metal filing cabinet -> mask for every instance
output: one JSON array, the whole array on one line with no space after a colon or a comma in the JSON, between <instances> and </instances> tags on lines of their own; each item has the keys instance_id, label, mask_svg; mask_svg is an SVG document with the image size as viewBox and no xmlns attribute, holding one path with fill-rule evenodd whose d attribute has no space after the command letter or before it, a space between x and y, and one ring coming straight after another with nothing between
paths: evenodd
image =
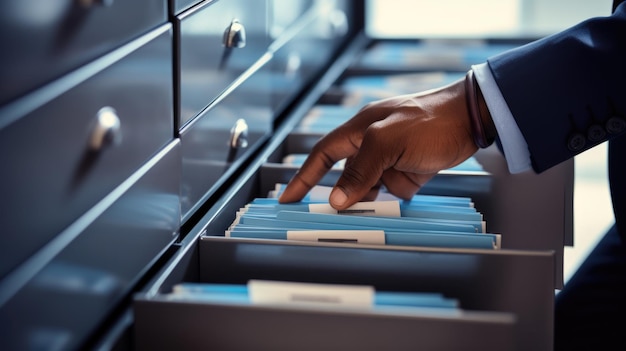
<instances>
[{"instance_id":1,"label":"metal filing cabinet","mask_svg":"<svg viewBox=\"0 0 626 351\"><path fill-rule=\"evenodd\" d=\"M0 131L0 144L3 149L0 159L6 170L0 187L5 201L2 206L2 225L3 229L0 275L4 275L35 252L128 177L173 138L171 67L169 48L171 41L171 26L167 25L69 74L3 110L3 127ZM37 220L33 220L32 213L38 214ZM27 232L30 240L22 240Z\"/></svg>"},{"instance_id":2,"label":"metal filing cabinet","mask_svg":"<svg viewBox=\"0 0 626 351\"><path fill-rule=\"evenodd\" d=\"M181 147L174 133L173 26L167 20L167 4L163 1L146 0L131 2L89 2L8 1L2 3L2 38L0 118L0 161L3 166L0 185L1 204L0 270L0 350L61 350L84 349L94 340L107 320L113 319L147 274L177 239L180 228L180 197Z\"/></svg>"},{"instance_id":3,"label":"metal filing cabinet","mask_svg":"<svg viewBox=\"0 0 626 351\"><path fill-rule=\"evenodd\" d=\"M49 2L44 0L10 1L0 4L0 46L6 54L0 60L0 159L2 163L0 223L4 229L0 237L0 349L75 350L234 349L414 349L418 347L446 350L473 347L488 350L549 350L551 343L554 288L562 284L562 246L571 241L571 163L566 163L543 175L508 176L502 157L495 149L482 150L476 156L486 171L478 175L441 173L424 190L428 193L471 196L491 227L503 235L502 250L377 246L227 238L223 235L238 209L256 197L265 197L277 182L286 182L298 169L279 163L286 154L308 152L320 134L297 132L295 127L315 105L337 103L337 83L359 74L407 72L400 66L369 66L358 59L379 42L363 34L364 6L360 0L170 0ZM245 283L248 279L261 279L366 285L382 290L440 292L460 300L463 311L451 314L328 310L171 301L165 295L179 282ZM519 215L538 218L531 201L550 192L549 210L536 224ZM339 172L333 170L321 182L332 185Z\"/></svg>"}]
</instances>

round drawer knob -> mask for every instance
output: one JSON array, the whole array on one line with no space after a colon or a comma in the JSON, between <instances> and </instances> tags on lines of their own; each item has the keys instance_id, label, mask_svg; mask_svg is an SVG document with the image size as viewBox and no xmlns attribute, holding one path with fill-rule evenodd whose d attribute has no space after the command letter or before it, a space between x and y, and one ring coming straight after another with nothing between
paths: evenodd
<instances>
[{"instance_id":1,"label":"round drawer knob","mask_svg":"<svg viewBox=\"0 0 626 351\"><path fill-rule=\"evenodd\" d=\"M330 13L329 19L331 27L331 31L333 35L337 37L345 35L349 29L349 23L348 18L345 12L339 9L336 9Z\"/></svg>"},{"instance_id":2,"label":"round drawer knob","mask_svg":"<svg viewBox=\"0 0 626 351\"><path fill-rule=\"evenodd\" d=\"M229 25L224 32L223 39L223 45L227 48L241 48L245 47L246 43L246 38L245 27L237 19L233 19Z\"/></svg>"},{"instance_id":3,"label":"round drawer knob","mask_svg":"<svg viewBox=\"0 0 626 351\"><path fill-rule=\"evenodd\" d=\"M245 148L248 146L248 125L244 119L238 119L235 124L231 129L230 147L234 149Z\"/></svg>"},{"instance_id":4,"label":"round drawer knob","mask_svg":"<svg viewBox=\"0 0 626 351\"><path fill-rule=\"evenodd\" d=\"M121 140L121 123L116 111L110 107L102 107L97 113L96 120L96 124L92 132L89 142L90 150L99 151L110 145L120 144Z\"/></svg>"},{"instance_id":5,"label":"round drawer knob","mask_svg":"<svg viewBox=\"0 0 626 351\"><path fill-rule=\"evenodd\" d=\"M285 65L285 75L290 78L292 78L297 77L297 76L300 71L302 65L302 61L300 55L296 52L292 52L288 54L287 59Z\"/></svg>"}]
</instances>

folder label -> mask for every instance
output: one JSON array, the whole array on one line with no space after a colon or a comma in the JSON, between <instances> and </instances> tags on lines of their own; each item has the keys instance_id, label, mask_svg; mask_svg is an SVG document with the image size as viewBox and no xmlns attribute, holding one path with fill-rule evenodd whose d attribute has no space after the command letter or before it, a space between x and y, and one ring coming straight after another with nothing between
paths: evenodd
<instances>
[{"instance_id":1,"label":"folder label","mask_svg":"<svg viewBox=\"0 0 626 351\"><path fill-rule=\"evenodd\" d=\"M394 217L401 217L401 211L399 201L392 200L390 201L377 201L359 202L353 205L346 210L338 211L333 208L327 203L321 203L309 204L309 212L313 213L336 214L348 215L371 216Z\"/></svg>"},{"instance_id":2,"label":"folder label","mask_svg":"<svg viewBox=\"0 0 626 351\"><path fill-rule=\"evenodd\" d=\"M287 240L313 241L318 242L336 242L351 243L366 244L385 245L385 232L382 230L287 230Z\"/></svg>"},{"instance_id":3,"label":"folder label","mask_svg":"<svg viewBox=\"0 0 626 351\"><path fill-rule=\"evenodd\" d=\"M255 280L249 280L248 285L250 300L253 304L292 304L318 306L326 306L333 307L338 306L360 308L371 308L374 304L375 291L373 287L361 285L349 285L306 283L277 281Z\"/></svg>"}]
</instances>

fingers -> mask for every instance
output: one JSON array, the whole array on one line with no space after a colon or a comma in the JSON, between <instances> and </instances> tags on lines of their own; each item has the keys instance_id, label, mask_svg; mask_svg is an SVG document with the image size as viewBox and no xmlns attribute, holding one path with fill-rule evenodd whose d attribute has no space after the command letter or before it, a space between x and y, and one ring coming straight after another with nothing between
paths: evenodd
<instances>
[{"instance_id":1,"label":"fingers","mask_svg":"<svg viewBox=\"0 0 626 351\"><path fill-rule=\"evenodd\" d=\"M369 190L367 194L360 200L363 201L372 201L376 200L380 191L380 188L382 184L383 183L379 181L373 188Z\"/></svg>"},{"instance_id":2,"label":"fingers","mask_svg":"<svg viewBox=\"0 0 626 351\"><path fill-rule=\"evenodd\" d=\"M378 192L377 186L384 171L395 163L400 155L405 144L397 140L397 130L393 128L385 128L388 123L384 122L401 105L411 101L407 96L401 96L396 99L389 99L367 105L348 121L322 138L316 144L297 174L292 178L279 199L281 203L300 201L324 176L336 162L345 158L349 159L343 172L330 195L329 202L335 209L344 209L357 202L371 197ZM408 192L413 192L416 186L408 187Z\"/></svg>"},{"instance_id":3,"label":"fingers","mask_svg":"<svg viewBox=\"0 0 626 351\"><path fill-rule=\"evenodd\" d=\"M329 199L331 206L338 210L342 210L365 198L370 195L372 190L380 186L380 181L384 171L392 166L395 162L399 154L396 148L397 144L384 133L380 133L381 129L375 123L371 127L367 129L360 147L356 153L347 162L341 175L331 193Z\"/></svg>"},{"instance_id":4,"label":"fingers","mask_svg":"<svg viewBox=\"0 0 626 351\"><path fill-rule=\"evenodd\" d=\"M429 174L419 174L402 172L392 168L385 171L382 176L382 182L385 186L388 192L404 200L409 200L421 189L423 185L427 183L437 173Z\"/></svg>"},{"instance_id":5,"label":"fingers","mask_svg":"<svg viewBox=\"0 0 626 351\"><path fill-rule=\"evenodd\" d=\"M289 182L287 186L279 198L279 202L284 203L299 201L316 185L333 166L337 162L354 154L358 150L358 146L353 144L346 128L338 128L325 136L317 143L299 170Z\"/></svg>"}]
</instances>

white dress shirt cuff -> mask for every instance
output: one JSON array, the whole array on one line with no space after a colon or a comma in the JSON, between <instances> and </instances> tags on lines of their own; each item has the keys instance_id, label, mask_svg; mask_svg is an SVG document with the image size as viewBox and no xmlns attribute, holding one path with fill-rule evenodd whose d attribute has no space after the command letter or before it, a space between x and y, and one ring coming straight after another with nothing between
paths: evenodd
<instances>
[{"instance_id":1,"label":"white dress shirt cuff","mask_svg":"<svg viewBox=\"0 0 626 351\"><path fill-rule=\"evenodd\" d=\"M482 64L472 65L475 77L484 97L487 106L494 122L507 163L509 171L511 174L520 173L532 169L530 159L530 155L527 144L505 100L500 91L489 67L487 63L480 63Z\"/></svg>"}]
</instances>

